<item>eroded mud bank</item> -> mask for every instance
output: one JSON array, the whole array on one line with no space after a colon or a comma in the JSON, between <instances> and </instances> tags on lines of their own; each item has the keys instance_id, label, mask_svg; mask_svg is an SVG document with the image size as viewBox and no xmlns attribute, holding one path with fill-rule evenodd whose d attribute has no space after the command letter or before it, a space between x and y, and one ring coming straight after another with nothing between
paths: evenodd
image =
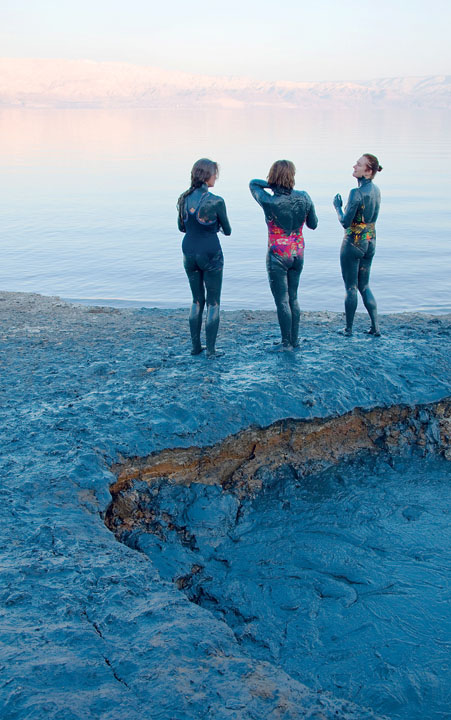
<instances>
[{"instance_id":1,"label":"eroded mud bank","mask_svg":"<svg viewBox=\"0 0 451 720\"><path fill-rule=\"evenodd\" d=\"M451 620L447 608L447 574L451 560L449 514L451 503L451 401L414 407L398 406L350 413L325 420L298 421L289 419L266 428L250 428L212 447L168 450L146 458L133 458L114 467L118 480L111 486L112 502L106 514L106 523L120 541L148 556L165 580L171 581L192 601L228 625L242 648L254 659L269 661L317 691L328 691L367 706L391 718L423 720L427 698L427 720L445 719L451 698L446 669Z\"/></svg>"},{"instance_id":2,"label":"eroded mud bank","mask_svg":"<svg viewBox=\"0 0 451 720\"><path fill-rule=\"evenodd\" d=\"M313 620L290 607L312 607L326 629L339 618L337 606L351 603L353 583L375 558L361 555L357 578L348 569L368 547L380 558L403 536L398 554L389 565L395 574L424 562L423 572L439 567L444 549L442 464L419 471L412 465L392 466L371 453L371 436L361 451L383 465L340 469L340 448L327 430L321 447L321 425L344 416L353 438L368 410L439 403L449 396L451 318L407 314L382 318L382 338L365 336L366 317L357 316L354 337L346 340L335 333L344 323L341 313L302 314L302 350L289 356L271 351L278 334L275 313L242 311L222 314L218 345L227 353L217 361L191 357L186 310L123 310L76 306L36 295L0 293L0 474L0 539L2 574L0 593L0 709L4 720L198 720L296 720L300 718L372 718L378 702L365 702L355 688L358 665L349 647L319 635ZM223 455L224 486L151 480L160 508L177 528L190 528L186 536L160 522L163 536L137 531L130 547L116 540L103 521L112 497L108 489L119 479L110 471L126 458L154 458L163 450L175 471L189 448L218 448L231 437L240 438L240 453L229 447ZM403 488L396 505L379 522L394 522L385 545L341 527L344 516L364 530L398 488ZM311 446L310 466L324 475L307 474L291 464L290 442L308 445L308 437L294 436L291 423L309 419L318 439ZM421 616L421 594L431 588L430 607L442 596L435 575L418 584L422 593L382 591L390 584L382 577L367 588L375 597L407 599ZM446 668L436 664L430 677L415 675L411 688L419 708L430 710L430 689L444 684ZM305 549L298 542L310 506L314 540L304 542L323 551L310 564L321 568L313 580L301 557ZM445 426L426 408L429 420L418 413L420 452L435 445ZM286 456L290 462L257 470L252 453L269 455L275 435L287 438L277 463ZM329 559L338 532L349 538L349 557ZM374 648L383 658L373 672L390 678L395 661ZM379 634L363 620L347 636L359 635L358 627L370 627L361 646L370 646ZM331 445L336 456L328 471L316 456ZM348 491L347 513L333 504L343 482ZM299 583L286 594L287 556L293 547L290 573ZM235 566L250 582L243 592L229 573ZM316 506L319 489L336 487L326 505ZM365 497L347 478L370 478ZM318 587L319 607L302 596ZM322 659L312 655L317 636L324 651ZM417 561L410 549L416 538L423 556ZM407 488L399 480L416 476L422 478ZM348 667L335 665L342 654L350 657ZM314 525L320 517L332 519L327 528ZM396 419L387 421L393 432L383 443L392 443ZM256 428L269 428L266 438L255 436ZM328 553L317 538L331 538ZM336 683L324 693L332 669ZM427 499L419 491L432 481ZM200 460L192 455L192 476ZM336 659L326 651L336 644ZM383 427L372 420L379 438ZM294 534L280 536L280 527ZM274 562L267 563L270 545ZM390 488L380 481L391 477ZM193 574L195 564L205 567Z\"/></svg>"},{"instance_id":3,"label":"eroded mud bank","mask_svg":"<svg viewBox=\"0 0 451 720\"><path fill-rule=\"evenodd\" d=\"M118 477L110 489L114 500L107 513L107 525L113 530L115 526L113 517L120 517L127 491L133 491L135 481L151 484L164 479L172 483L188 485L192 483L215 484L241 495L250 495L262 487L258 472L263 466L271 471L283 465L291 465L299 475L304 475L365 450L374 453L384 452L388 454L402 451L410 447L424 448L424 452L437 451L451 459L451 401L446 399L440 402L417 407L399 406L369 410L356 409L344 415L327 419L298 420L287 419L274 423L268 428L249 428L213 446L181 448L162 451L145 458L132 458L112 466L112 470Z\"/></svg>"}]
</instances>

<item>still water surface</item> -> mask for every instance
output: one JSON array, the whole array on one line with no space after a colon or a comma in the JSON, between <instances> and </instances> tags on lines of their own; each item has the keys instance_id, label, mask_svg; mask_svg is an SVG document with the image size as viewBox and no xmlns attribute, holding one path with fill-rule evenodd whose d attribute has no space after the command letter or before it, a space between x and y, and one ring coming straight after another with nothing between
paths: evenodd
<instances>
[{"instance_id":1,"label":"still water surface","mask_svg":"<svg viewBox=\"0 0 451 720\"><path fill-rule=\"evenodd\" d=\"M385 170L377 178L383 201L378 227L378 247L373 266L372 284L381 312L421 310L441 313L451 309L449 286L451 211L449 204L451 173L450 113L442 111L378 111L365 118L350 112L253 109L247 110L103 110L81 109L56 110L4 109L0 111L1 144L0 203L2 218L1 290L40 292L72 299L112 299L130 304L164 307L189 306L190 296L181 258L181 236L176 227L175 199L188 185L191 165L198 157L209 156L221 164L221 176L214 190L225 198L233 231L231 238L221 237L225 258L223 308L273 308L265 271L266 229L262 213L247 189L251 177L265 177L272 162L282 156L293 160L297 167L297 188L308 190L316 206L320 224L315 232L306 230L306 256L300 291L302 310L343 310L343 289L339 266L339 251L342 235L331 201L336 191L346 197L353 186L352 165L361 152L377 153Z\"/></svg>"}]
</instances>

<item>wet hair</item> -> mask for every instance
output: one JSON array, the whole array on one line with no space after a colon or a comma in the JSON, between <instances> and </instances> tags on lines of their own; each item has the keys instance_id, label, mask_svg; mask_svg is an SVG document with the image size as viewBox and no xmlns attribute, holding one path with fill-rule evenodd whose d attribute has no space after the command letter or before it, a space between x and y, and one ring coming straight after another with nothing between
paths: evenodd
<instances>
[{"instance_id":1,"label":"wet hair","mask_svg":"<svg viewBox=\"0 0 451 720\"><path fill-rule=\"evenodd\" d=\"M273 163L267 177L268 184L271 186L280 186L291 190L294 186L296 169L293 162L286 160L280 160Z\"/></svg>"},{"instance_id":2,"label":"wet hair","mask_svg":"<svg viewBox=\"0 0 451 720\"><path fill-rule=\"evenodd\" d=\"M183 224L184 206L185 198L195 189L200 187L205 183L213 176L218 176L219 172L219 167L217 163L206 158L202 158L197 161L194 164L191 171L191 183L189 188L179 196L177 203L177 207L180 220Z\"/></svg>"},{"instance_id":3,"label":"wet hair","mask_svg":"<svg viewBox=\"0 0 451 720\"><path fill-rule=\"evenodd\" d=\"M371 178L375 177L376 173L382 171L383 168L380 165L377 157L368 153L366 153L362 156L366 159L368 167L371 171Z\"/></svg>"}]
</instances>

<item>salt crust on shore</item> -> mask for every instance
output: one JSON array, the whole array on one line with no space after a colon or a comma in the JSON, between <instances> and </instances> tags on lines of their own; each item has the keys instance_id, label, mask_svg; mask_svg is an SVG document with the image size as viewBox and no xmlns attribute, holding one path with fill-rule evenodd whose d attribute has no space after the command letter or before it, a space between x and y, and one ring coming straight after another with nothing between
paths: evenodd
<instances>
[{"instance_id":1,"label":"salt crust on shore","mask_svg":"<svg viewBox=\"0 0 451 720\"><path fill-rule=\"evenodd\" d=\"M116 542L103 523L103 514L110 500L109 486L115 479L108 467L122 457L143 456L164 448L209 445L251 425L265 426L281 418L329 417L360 407L431 402L449 396L451 316L404 314L383 317L381 339L366 336L367 318L358 314L354 337L348 339L335 334L343 324L342 314L311 313L301 316L301 351L294 353L273 353L272 343L279 338L275 313L247 311L223 313L218 344L227 354L218 360L190 356L186 310L127 310L69 305L57 299L18 293L0 293L2 397L2 511L1 536L3 579L0 595L2 623L0 665L2 676L0 706L4 720L32 718L187 720L193 718L371 718L372 713L331 697L311 692L275 666L250 659L240 648L228 627L190 601L171 584L161 581L148 558Z\"/></svg>"}]
</instances>

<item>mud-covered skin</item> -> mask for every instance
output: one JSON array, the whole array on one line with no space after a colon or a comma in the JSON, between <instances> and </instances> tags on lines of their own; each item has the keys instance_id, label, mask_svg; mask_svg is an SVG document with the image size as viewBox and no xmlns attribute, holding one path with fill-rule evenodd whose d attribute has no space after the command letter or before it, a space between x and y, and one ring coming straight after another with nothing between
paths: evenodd
<instances>
[{"instance_id":1,"label":"mud-covered skin","mask_svg":"<svg viewBox=\"0 0 451 720\"><path fill-rule=\"evenodd\" d=\"M178 227L181 232L187 232L186 221L188 218L188 211L192 211L201 226L213 233L221 231L228 237L231 233L231 227L228 218L225 205L223 198L210 192L207 185L203 184L200 188L196 188L185 200L185 211L181 220L178 216ZM199 240L199 234L195 238Z\"/></svg>"},{"instance_id":2,"label":"mud-covered skin","mask_svg":"<svg viewBox=\"0 0 451 720\"><path fill-rule=\"evenodd\" d=\"M266 260L268 277L271 291L275 301L283 348L295 348L299 346L299 331L300 309L297 296L300 276L303 268L304 256L295 256L291 258L282 258L268 251Z\"/></svg>"},{"instance_id":3,"label":"mud-covered skin","mask_svg":"<svg viewBox=\"0 0 451 720\"><path fill-rule=\"evenodd\" d=\"M185 200L183 217L178 216L178 226L180 231L185 232L182 245L184 265L192 293L193 301L189 317L189 322L192 345L191 355L199 355L203 350L200 339L204 307L207 305L205 330L206 336L207 356L212 357L216 355L215 345L219 326L220 312L219 314L223 269L223 256L217 232L221 230L226 235L231 235L231 228L227 216L224 200L208 191L207 185L203 184L200 188L196 188Z\"/></svg>"},{"instance_id":4,"label":"mud-covered skin","mask_svg":"<svg viewBox=\"0 0 451 720\"><path fill-rule=\"evenodd\" d=\"M252 179L249 184L250 192L254 198L263 209L267 223L272 221L288 235L295 231L305 223L309 229L317 228L318 221L313 202L306 191L290 190L284 187L270 185L267 181L259 179ZM273 195L266 191L271 190Z\"/></svg>"},{"instance_id":5,"label":"mud-covered skin","mask_svg":"<svg viewBox=\"0 0 451 720\"><path fill-rule=\"evenodd\" d=\"M290 349L298 347L299 343L299 325L300 311L297 295L300 276L303 268L303 249L297 254L290 257L282 257L269 247L267 255L266 264L270 288L275 301L283 348ZM265 220L269 227L273 224L282 229L286 236L299 232L305 223L309 229L316 229L318 222L313 202L305 191L290 190L284 187L275 186L271 185L264 180L255 179L250 181L249 187L252 195L264 211ZM271 195L267 190L273 191Z\"/></svg>"},{"instance_id":6,"label":"mud-covered skin","mask_svg":"<svg viewBox=\"0 0 451 720\"><path fill-rule=\"evenodd\" d=\"M359 291L371 321L370 334L378 336L380 332L378 323L377 304L369 285L371 266L376 247L376 235L375 224L378 217L380 206L380 190L369 178L358 178L358 187L351 190L345 212L342 208L342 199L339 194L335 195L333 202L339 221L346 230L340 253L340 260L342 275L346 290L345 303L346 325L344 332L348 336L352 334L354 318L357 307L357 291Z\"/></svg>"}]
</instances>

